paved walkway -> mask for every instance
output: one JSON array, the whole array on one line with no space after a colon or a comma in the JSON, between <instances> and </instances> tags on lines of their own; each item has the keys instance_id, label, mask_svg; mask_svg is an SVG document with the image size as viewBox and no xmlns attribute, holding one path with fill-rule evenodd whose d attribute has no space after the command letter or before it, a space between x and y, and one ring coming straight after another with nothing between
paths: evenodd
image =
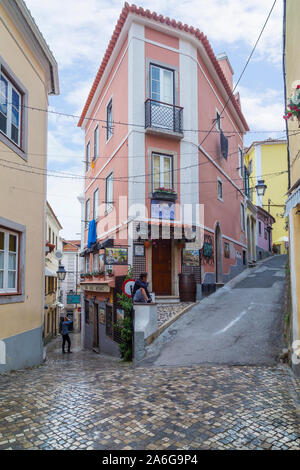
<instances>
[{"instance_id":1,"label":"paved walkway","mask_svg":"<svg viewBox=\"0 0 300 470\"><path fill-rule=\"evenodd\" d=\"M72 335L73 354L61 354L60 339L51 345L46 363L42 367L0 375L0 449L181 449L300 449L299 420L300 410L295 381L288 367L274 364L267 366L197 365L177 366L159 366L155 365L135 367L92 352L80 350L79 335ZM233 318L222 318L215 328L222 329ZM177 349L176 354L180 363L181 350ZM254 318L249 327L255 327ZM277 341L282 337L271 336ZM216 315L211 309L209 315ZM258 299L252 296L253 302Z\"/></svg>"}]
</instances>

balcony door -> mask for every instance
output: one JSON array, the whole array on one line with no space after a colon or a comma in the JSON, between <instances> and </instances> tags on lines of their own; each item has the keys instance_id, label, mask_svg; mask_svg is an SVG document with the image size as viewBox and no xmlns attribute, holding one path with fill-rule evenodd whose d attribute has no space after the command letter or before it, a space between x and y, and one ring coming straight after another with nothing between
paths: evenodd
<instances>
[{"instance_id":1,"label":"balcony door","mask_svg":"<svg viewBox=\"0 0 300 470\"><path fill-rule=\"evenodd\" d=\"M172 130L174 126L174 113L173 109L174 101L174 71L161 67L152 64L150 69L151 95L151 99L155 101L151 102L152 126L161 128L170 129Z\"/></svg>"}]
</instances>

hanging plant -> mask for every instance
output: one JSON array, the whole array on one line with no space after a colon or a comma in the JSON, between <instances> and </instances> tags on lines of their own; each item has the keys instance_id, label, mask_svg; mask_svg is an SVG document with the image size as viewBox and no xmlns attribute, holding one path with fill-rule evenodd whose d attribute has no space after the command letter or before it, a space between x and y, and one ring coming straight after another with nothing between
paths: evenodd
<instances>
[{"instance_id":1,"label":"hanging plant","mask_svg":"<svg viewBox=\"0 0 300 470\"><path fill-rule=\"evenodd\" d=\"M297 81L293 83L292 88L292 93L289 99L288 99L286 112L284 116L282 117L286 120L293 119L293 116L297 118L299 122L299 128L300 126L300 81Z\"/></svg>"}]
</instances>

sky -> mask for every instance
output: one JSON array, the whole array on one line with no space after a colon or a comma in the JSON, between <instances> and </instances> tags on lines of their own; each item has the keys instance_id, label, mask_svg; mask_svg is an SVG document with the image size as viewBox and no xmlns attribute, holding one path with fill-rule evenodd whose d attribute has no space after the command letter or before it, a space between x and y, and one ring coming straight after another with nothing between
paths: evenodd
<instances>
[{"instance_id":1,"label":"sky","mask_svg":"<svg viewBox=\"0 0 300 470\"><path fill-rule=\"evenodd\" d=\"M60 95L49 98L49 107L51 111L80 115L84 104L123 6L125 2L118 0L26 0L27 5L54 55L58 63L60 86ZM180 0L140 0L137 5L183 22L200 29L208 38L216 55L226 51L235 73L233 79L237 81L264 23L274 0ZM282 0L278 0L255 53L238 87L241 97L242 110L252 131L268 131L259 133L249 133L245 138L245 146L255 140L261 140L270 137L284 137L283 133L276 134L271 131L284 130L284 105L282 71ZM83 175L84 145L84 132L77 127L77 119L49 114L48 147L48 169ZM80 205L77 198L83 192L83 180L57 177L48 177L48 190L47 197L63 228L61 235L68 239L80 239Z\"/></svg>"}]
</instances>

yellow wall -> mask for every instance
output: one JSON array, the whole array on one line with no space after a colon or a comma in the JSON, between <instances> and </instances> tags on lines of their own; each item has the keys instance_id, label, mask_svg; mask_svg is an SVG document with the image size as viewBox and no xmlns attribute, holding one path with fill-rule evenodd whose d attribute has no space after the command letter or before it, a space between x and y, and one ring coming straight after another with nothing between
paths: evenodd
<instances>
[{"instance_id":1,"label":"yellow wall","mask_svg":"<svg viewBox=\"0 0 300 470\"><path fill-rule=\"evenodd\" d=\"M252 160L252 164L253 170L250 176L250 185L253 189L253 203L258 206L258 200L255 188L257 177L261 176L267 186L265 194L262 201L264 209L268 211L268 200L271 198L270 213L276 220L272 227L272 242L274 243L283 236L288 237L288 232L286 229L286 218L281 216L284 215L286 195L288 188L288 176L287 171L288 167L287 160L287 143L273 143L258 143L254 145L249 149L249 153L245 157L245 165L249 168L249 161ZM286 253L284 243L281 243L281 252ZM282 171L286 172L280 175L274 174ZM280 207L275 207L276 205Z\"/></svg>"},{"instance_id":2,"label":"yellow wall","mask_svg":"<svg viewBox=\"0 0 300 470\"><path fill-rule=\"evenodd\" d=\"M20 172L0 166L0 188L1 192L0 205L0 215L3 217L26 226L26 257L25 280L25 301L21 303L8 304L0 305L0 339L42 326L43 321L44 261L44 225L46 180L44 176ZM28 92L28 105L45 109L47 105L46 77L44 72L20 34L0 4L0 54ZM47 114L28 110L28 160L27 164L4 144L0 142L0 158L23 165L25 169L30 165L45 168L46 162L47 140ZM32 154L40 154L39 159ZM3 26L3 20L9 31Z\"/></svg>"},{"instance_id":3,"label":"yellow wall","mask_svg":"<svg viewBox=\"0 0 300 470\"><path fill-rule=\"evenodd\" d=\"M291 291L292 299L292 317L293 341L300 340L300 203L289 213L291 246L290 251ZM299 47L300 39L299 16L299 0L288 0L286 3L286 81L286 88L287 98L291 93L292 82L300 80L300 54ZM300 141L299 124L296 118L292 121L288 120L290 160L290 168L291 188L300 178ZM295 132L299 134L292 135Z\"/></svg>"}]
</instances>

